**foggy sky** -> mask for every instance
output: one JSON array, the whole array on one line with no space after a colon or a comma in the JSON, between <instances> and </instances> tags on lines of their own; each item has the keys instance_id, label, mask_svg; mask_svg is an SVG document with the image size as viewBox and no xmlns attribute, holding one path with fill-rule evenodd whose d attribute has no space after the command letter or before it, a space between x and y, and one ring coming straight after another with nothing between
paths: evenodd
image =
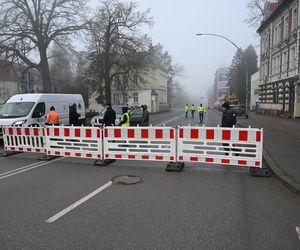
<instances>
[{"instance_id":1,"label":"foggy sky","mask_svg":"<svg viewBox=\"0 0 300 250\"><path fill-rule=\"evenodd\" d=\"M182 65L185 69L185 77L181 78L180 81L195 103L202 96L206 97L206 91L209 86L213 84L215 71L219 67L230 66L232 58L237 50L230 43L220 38L205 36L195 36L196 33L216 33L227 37L239 46L245 49L251 42L254 46L259 54L258 47L259 42L254 29L250 28L244 21L247 17L248 11L246 7L248 0L217 0L213 1L203 0L138 0L139 10L151 9L151 15L154 21L154 27L145 29L145 33L149 34L155 43L161 43L173 58L173 61ZM98 6L100 1L94 0L90 0L93 7Z\"/></svg>"}]
</instances>

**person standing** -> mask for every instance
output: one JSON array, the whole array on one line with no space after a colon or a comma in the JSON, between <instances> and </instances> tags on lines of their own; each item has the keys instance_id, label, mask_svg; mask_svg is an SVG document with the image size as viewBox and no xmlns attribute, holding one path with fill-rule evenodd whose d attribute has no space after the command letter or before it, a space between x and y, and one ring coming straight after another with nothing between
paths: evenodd
<instances>
[{"instance_id":1,"label":"person standing","mask_svg":"<svg viewBox=\"0 0 300 250\"><path fill-rule=\"evenodd\" d=\"M224 102L221 107L222 109L223 114L222 118L221 127L233 127L235 124L236 126L236 115L232 109L230 109L230 106L228 102ZM223 143L224 149L226 151L225 154L227 156L229 155L230 147L229 148L230 144L228 143ZM233 154L233 156L237 156L240 154ZM234 151L234 149L231 150Z\"/></svg>"},{"instance_id":2,"label":"person standing","mask_svg":"<svg viewBox=\"0 0 300 250\"><path fill-rule=\"evenodd\" d=\"M149 126L149 112L147 108L147 105L142 105L143 112L142 123L141 121L141 126Z\"/></svg>"},{"instance_id":3,"label":"person standing","mask_svg":"<svg viewBox=\"0 0 300 250\"><path fill-rule=\"evenodd\" d=\"M222 111L223 113L221 127L234 127L232 126L236 125L236 115L232 109L230 109L230 106L228 102L224 102L222 105Z\"/></svg>"},{"instance_id":4,"label":"person standing","mask_svg":"<svg viewBox=\"0 0 300 250\"><path fill-rule=\"evenodd\" d=\"M80 124L79 125L79 120L80 114L77 113L76 105L74 102L73 105L69 107L69 123L70 125L79 126Z\"/></svg>"},{"instance_id":5,"label":"person standing","mask_svg":"<svg viewBox=\"0 0 300 250\"><path fill-rule=\"evenodd\" d=\"M199 116L199 120L201 124L203 121L205 111L205 107L201 104L200 105L198 108Z\"/></svg>"},{"instance_id":6,"label":"person standing","mask_svg":"<svg viewBox=\"0 0 300 250\"><path fill-rule=\"evenodd\" d=\"M192 118L194 118L194 114L196 109L194 104L191 105L191 110Z\"/></svg>"},{"instance_id":7,"label":"person standing","mask_svg":"<svg viewBox=\"0 0 300 250\"><path fill-rule=\"evenodd\" d=\"M122 107L122 110L123 114L121 118L120 125L123 127L129 127L130 125L130 119L128 111L128 108L126 107Z\"/></svg>"},{"instance_id":8,"label":"person standing","mask_svg":"<svg viewBox=\"0 0 300 250\"><path fill-rule=\"evenodd\" d=\"M55 107L53 106L50 107L50 112L47 114L45 123L47 124L45 125L59 125L60 123L60 119L59 114L55 111Z\"/></svg>"},{"instance_id":9,"label":"person standing","mask_svg":"<svg viewBox=\"0 0 300 250\"><path fill-rule=\"evenodd\" d=\"M185 112L185 117L187 118L188 117L189 107L187 103L184 108Z\"/></svg>"},{"instance_id":10,"label":"person standing","mask_svg":"<svg viewBox=\"0 0 300 250\"><path fill-rule=\"evenodd\" d=\"M115 124L116 117L116 113L112 108L111 104L109 102L106 106L106 110L103 117L103 125L108 126L114 126Z\"/></svg>"}]
</instances>

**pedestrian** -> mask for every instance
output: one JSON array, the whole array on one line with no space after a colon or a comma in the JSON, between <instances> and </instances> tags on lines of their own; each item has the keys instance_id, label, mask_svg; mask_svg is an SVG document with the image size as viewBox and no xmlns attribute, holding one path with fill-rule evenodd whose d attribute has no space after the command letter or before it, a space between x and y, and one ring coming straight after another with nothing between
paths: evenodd
<instances>
[{"instance_id":1,"label":"pedestrian","mask_svg":"<svg viewBox=\"0 0 300 250\"><path fill-rule=\"evenodd\" d=\"M221 107L222 109L223 114L222 118L221 127L233 127L235 124L236 126L236 115L232 109L230 109L230 106L228 102L224 102ZM229 144L230 143L223 143L224 149L226 151L230 151ZM230 154L227 152L224 154L227 156ZM234 156L238 156L240 154L233 154ZM233 148L232 151L235 151Z\"/></svg>"},{"instance_id":2,"label":"pedestrian","mask_svg":"<svg viewBox=\"0 0 300 250\"><path fill-rule=\"evenodd\" d=\"M223 113L221 127L234 127L232 126L236 125L236 115L232 109L230 109L230 106L228 102L224 102L222 105L222 111Z\"/></svg>"},{"instance_id":3,"label":"pedestrian","mask_svg":"<svg viewBox=\"0 0 300 250\"><path fill-rule=\"evenodd\" d=\"M116 117L116 113L112 108L111 104L109 102L106 106L106 110L103 117L103 125L108 126L114 126L115 124Z\"/></svg>"},{"instance_id":4,"label":"pedestrian","mask_svg":"<svg viewBox=\"0 0 300 250\"><path fill-rule=\"evenodd\" d=\"M185 117L187 118L188 117L189 107L187 103L184 108L185 112Z\"/></svg>"},{"instance_id":5,"label":"pedestrian","mask_svg":"<svg viewBox=\"0 0 300 250\"><path fill-rule=\"evenodd\" d=\"M141 121L141 126L149 126L149 112L147 108L147 105L142 105L143 112L142 123Z\"/></svg>"},{"instance_id":6,"label":"pedestrian","mask_svg":"<svg viewBox=\"0 0 300 250\"><path fill-rule=\"evenodd\" d=\"M75 103L72 103L74 104L70 106L69 109L69 123L70 125L79 126L80 124L79 125L79 120L80 114L77 113L77 107Z\"/></svg>"},{"instance_id":7,"label":"pedestrian","mask_svg":"<svg viewBox=\"0 0 300 250\"><path fill-rule=\"evenodd\" d=\"M123 113L121 118L120 125L123 127L129 127L130 125L130 119L128 111L128 108L126 107L122 107L122 111Z\"/></svg>"},{"instance_id":8,"label":"pedestrian","mask_svg":"<svg viewBox=\"0 0 300 250\"><path fill-rule=\"evenodd\" d=\"M196 109L194 104L191 105L191 110L192 118L194 118L194 114Z\"/></svg>"},{"instance_id":9,"label":"pedestrian","mask_svg":"<svg viewBox=\"0 0 300 250\"><path fill-rule=\"evenodd\" d=\"M202 123L204 118L205 108L201 103L199 107L198 105L199 118L199 122Z\"/></svg>"},{"instance_id":10,"label":"pedestrian","mask_svg":"<svg viewBox=\"0 0 300 250\"><path fill-rule=\"evenodd\" d=\"M55 107L53 106L50 107L50 112L47 114L45 123L47 124L45 125L59 125L60 123L60 119L59 114L55 111Z\"/></svg>"}]
</instances>

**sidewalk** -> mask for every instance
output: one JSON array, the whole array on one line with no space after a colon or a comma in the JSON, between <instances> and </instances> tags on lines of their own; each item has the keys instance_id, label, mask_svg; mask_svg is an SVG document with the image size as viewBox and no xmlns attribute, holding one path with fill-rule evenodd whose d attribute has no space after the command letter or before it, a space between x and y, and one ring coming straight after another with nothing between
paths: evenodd
<instances>
[{"instance_id":1,"label":"sidewalk","mask_svg":"<svg viewBox=\"0 0 300 250\"><path fill-rule=\"evenodd\" d=\"M264 149L263 156L266 163L272 170L274 175L276 175L285 184L296 191L300 193L300 119L290 119L265 116L266 115L257 115L251 112L249 114L249 119L247 119L243 116L237 118L237 126L248 127L249 125L252 127L264 129L263 136L264 134Z\"/></svg>"}]
</instances>

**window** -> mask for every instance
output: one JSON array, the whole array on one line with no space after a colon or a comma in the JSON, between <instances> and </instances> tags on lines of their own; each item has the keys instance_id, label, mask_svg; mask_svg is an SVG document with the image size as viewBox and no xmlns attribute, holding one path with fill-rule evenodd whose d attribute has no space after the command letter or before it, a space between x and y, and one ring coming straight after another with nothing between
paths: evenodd
<instances>
[{"instance_id":1,"label":"window","mask_svg":"<svg viewBox=\"0 0 300 250\"><path fill-rule=\"evenodd\" d=\"M136 103L138 103L138 93L134 93L133 96L133 101Z\"/></svg>"},{"instance_id":2,"label":"window","mask_svg":"<svg viewBox=\"0 0 300 250\"><path fill-rule=\"evenodd\" d=\"M45 103L43 102L39 103L38 103L32 115L32 118L40 118L45 115Z\"/></svg>"},{"instance_id":3,"label":"window","mask_svg":"<svg viewBox=\"0 0 300 250\"><path fill-rule=\"evenodd\" d=\"M278 40L278 31L276 26L274 29L274 34L273 41L274 45L276 45Z\"/></svg>"},{"instance_id":4,"label":"window","mask_svg":"<svg viewBox=\"0 0 300 250\"><path fill-rule=\"evenodd\" d=\"M295 30L297 27L297 18L298 20L297 15L297 9L296 7L293 11L292 16L292 30Z\"/></svg>"},{"instance_id":5,"label":"window","mask_svg":"<svg viewBox=\"0 0 300 250\"><path fill-rule=\"evenodd\" d=\"M277 43L280 43L281 42L281 38L282 26L281 28L282 24L280 22L278 25L277 39Z\"/></svg>"},{"instance_id":6,"label":"window","mask_svg":"<svg viewBox=\"0 0 300 250\"><path fill-rule=\"evenodd\" d=\"M296 50L294 46L292 49L291 47L290 54L289 69L294 69L296 65L295 61L296 57Z\"/></svg>"},{"instance_id":7,"label":"window","mask_svg":"<svg viewBox=\"0 0 300 250\"><path fill-rule=\"evenodd\" d=\"M282 60L282 71L286 71L287 67L287 51L285 51L284 53L283 51Z\"/></svg>"},{"instance_id":8,"label":"window","mask_svg":"<svg viewBox=\"0 0 300 250\"><path fill-rule=\"evenodd\" d=\"M289 30L289 18L287 15L284 20L284 27L283 25L284 32L283 36L286 38L288 36Z\"/></svg>"}]
</instances>

